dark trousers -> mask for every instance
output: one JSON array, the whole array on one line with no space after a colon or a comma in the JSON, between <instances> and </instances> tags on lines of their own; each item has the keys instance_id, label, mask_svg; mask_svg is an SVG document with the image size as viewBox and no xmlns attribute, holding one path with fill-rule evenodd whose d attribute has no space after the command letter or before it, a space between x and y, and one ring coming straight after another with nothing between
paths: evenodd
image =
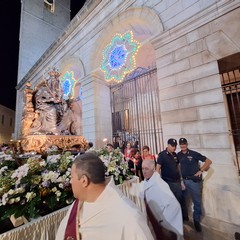
<instances>
[{"instance_id":1,"label":"dark trousers","mask_svg":"<svg viewBox=\"0 0 240 240\"><path fill-rule=\"evenodd\" d=\"M196 221L200 222L202 213L202 189L203 185L202 181L200 182L195 182L191 180L184 180L184 183L186 187L186 191L184 191L185 202L190 203L189 199L190 197L193 203L193 219Z\"/></svg>"},{"instance_id":2,"label":"dark trousers","mask_svg":"<svg viewBox=\"0 0 240 240\"><path fill-rule=\"evenodd\" d=\"M187 219L188 217L188 211L187 209L185 200L182 189L181 184L180 182L171 182L167 181L168 184L171 190L180 204L182 212L182 215L183 219Z\"/></svg>"}]
</instances>

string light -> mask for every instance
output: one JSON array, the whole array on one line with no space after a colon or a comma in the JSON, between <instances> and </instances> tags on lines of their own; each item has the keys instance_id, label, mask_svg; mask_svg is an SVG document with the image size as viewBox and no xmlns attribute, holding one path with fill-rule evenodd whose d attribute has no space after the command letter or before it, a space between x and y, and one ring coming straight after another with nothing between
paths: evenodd
<instances>
[{"instance_id":1,"label":"string light","mask_svg":"<svg viewBox=\"0 0 240 240\"><path fill-rule=\"evenodd\" d=\"M73 98L74 93L74 89L76 81L74 77L74 75L73 71L67 71L64 75L61 80L61 84L63 91L63 99L68 100L69 98Z\"/></svg>"},{"instance_id":2,"label":"string light","mask_svg":"<svg viewBox=\"0 0 240 240\"><path fill-rule=\"evenodd\" d=\"M135 57L137 52L140 47L140 43L134 39L132 31L129 31L122 35L120 33L116 33L114 37L112 38L111 43L107 45L103 51L103 59L101 63L100 69L104 72L106 82L113 80L117 82L121 82L127 74L133 71L136 67L136 61Z\"/></svg>"}]
</instances>

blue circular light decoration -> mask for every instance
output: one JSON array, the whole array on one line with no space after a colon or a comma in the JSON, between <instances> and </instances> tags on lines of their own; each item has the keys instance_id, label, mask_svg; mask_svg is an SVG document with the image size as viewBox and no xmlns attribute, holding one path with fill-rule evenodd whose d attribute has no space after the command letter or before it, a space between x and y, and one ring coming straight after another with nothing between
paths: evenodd
<instances>
[{"instance_id":1,"label":"blue circular light decoration","mask_svg":"<svg viewBox=\"0 0 240 240\"><path fill-rule=\"evenodd\" d=\"M111 53L110 57L109 58L110 64L113 69L116 69L122 67L125 61L125 60L127 53L122 44L121 46L119 46L115 47Z\"/></svg>"},{"instance_id":2,"label":"blue circular light decoration","mask_svg":"<svg viewBox=\"0 0 240 240\"><path fill-rule=\"evenodd\" d=\"M63 88L62 86L63 90L64 95L69 95L71 91L71 85L68 79L64 81L63 84Z\"/></svg>"},{"instance_id":3,"label":"blue circular light decoration","mask_svg":"<svg viewBox=\"0 0 240 240\"><path fill-rule=\"evenodd\" d=\"M74 77L74 73L72 71L70 72L67 71L64 75L62 79L61 78L61 83L63 94L63 99L68 100L68 99L73 97L74 91L74 89L76 81Z\"/></svg>"},{"instance_id":4,"label":"blue circular light decoration","mask_svg":"<svg viewBox=\"0 0 240 240\"><path fill-rule=\"evenodd\" d=\"M121 82L127 74L134 70L136 66L136 64L135 57L137 52L140 47L140 43L136 41L133 37L133 33L130 31L122 35L120 33L116 33L109 44L106 46L103 52L103 58L101 64L101 69L104 73L106 82L107 81L109 81L113 80L117 82Z\"/></svg>"}]
</instances>

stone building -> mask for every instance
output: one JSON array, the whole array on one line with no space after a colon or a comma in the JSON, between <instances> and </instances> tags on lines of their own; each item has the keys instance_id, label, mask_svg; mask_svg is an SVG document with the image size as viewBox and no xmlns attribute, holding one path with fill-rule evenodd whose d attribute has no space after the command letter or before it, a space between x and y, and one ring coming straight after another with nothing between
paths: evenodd
<instances>
[{"instance_id":1,"label":"stone building","mask_svg":"<svg viewBox=\"0 0 240 240\"><path fill-rule=\"evenodd\" d=\"M7 144L9 143L12 138L12 134L14 133L15 117L15 111L6 107L2 105L0 105L0 144L4 143Z\"/></svg>"},{"instance_id":2,"label":"stone building","mask_svg":"<svg viewBox=\"0 0 240 240\"><path fill-rule=\"evenodd\" d=\"M240 213L239 202L240 196L238 155L239 147L239 119L240 107L239 96L240 24L240 2L236 0L193 0L189 1L179 0L146 1L142 0L111 0L106 1L96 0L88 0L80 11L63 32L34 65L27 74L18 80L16 137L20 135L20 121L23 107L22 102L24 88L27 81L35 85L40 81L49 66L56 66L66 79L69 74L75 85L73 96L74 110L81 127L79 133L100 147L104 138L111 139L119 134L122 138L138 140L141 144L149 144L153 152L158 152L163 149L168 138L187 137L191 148L204 154L214 162L205 177L204 194L204 207L205 213L203 224L222 231L232 240L234 232L239 230L240 222Z\"/></svg>"}]
</instances>

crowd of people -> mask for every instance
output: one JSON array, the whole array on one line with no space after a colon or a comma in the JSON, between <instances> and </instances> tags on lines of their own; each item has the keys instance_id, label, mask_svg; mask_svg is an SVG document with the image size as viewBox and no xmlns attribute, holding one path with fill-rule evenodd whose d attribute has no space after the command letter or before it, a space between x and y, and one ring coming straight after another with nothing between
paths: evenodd
<instances>
[{"instance_id":1,"label":"crowd of people","mask_svg":"<svg viewBox=\"0 0 240 240\"><path fill-rule=\"evenodd\" d=\"M137 195L145 201L147 213L145 217L114 185L112 181L107 182L104 176L104 170L100 159L92 154L88 153L78 155L73 163L71 177L72 188L76 201L71 207L67 215L64 219L59 229L58 234L56 239L67 239L69 236L81 234L82 239L97 239L110 239L127 239L184 239L183 228L183 221L189 221L188 211L190 207L190 203L189 199L192 199L193 207L193 220L196 231L201 233L202 197L202 191L203 183L202 172L208 170L212 162L211 160L199 153L188 148L188 141L184 138L180 138L178 143L176 139L170 138L167 142L167 147L157 155L151 154L150 149L147 145L139 149L138 143L133 145L129 142L122 150L123 156L128 165L130 171L135 175L139 177L139 183L127 185L132 195ZM120 148L119 142L108 143L106 147L110 153L115 148ZM179 142L180 151L176 154L176 147ZM116 219L113 215L119 216Z\"/></svg>"}]
</instances>

